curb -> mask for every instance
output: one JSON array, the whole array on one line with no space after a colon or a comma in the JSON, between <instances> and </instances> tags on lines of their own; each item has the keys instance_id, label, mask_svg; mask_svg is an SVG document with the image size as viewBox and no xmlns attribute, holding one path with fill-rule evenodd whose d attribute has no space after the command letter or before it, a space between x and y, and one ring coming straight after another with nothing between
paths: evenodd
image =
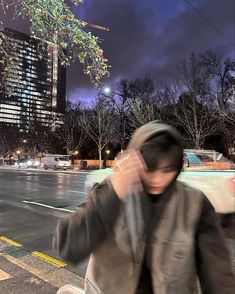
<instances>
[{"instance_id":1,"label":"curb","mask_svg":"<svg viewBox=\"0 0 235 294\"><path fill-rule=\"evenodd\" d=\"M58 289L58 291L66 289L68 287L80 291L74 292L68 292L69 293L74 293L83 294L84 283L85 279L81 276L72 272L66 268L67 264L61 261L46 254L36 251L31 251L27 249L21 244L5 236L0 236L0 256L20 268L30 273L41 280L53 286ZM66 294L67 292L63 292L58 292Z\"/></svg>"},{"instance_id":2,"label":"curb","mask_svg":"<svg viewBox=\"0 0 235 294\"><path fill-rule=\"evenodd\" d=\"M66 266L67 264L57 259L45 254L38 251L34 251L26 250L23 245L5 236L0 236L0 241L4 242L13 247L16 247L21 248L27 252L28 253L33 255L42 260L47 262L48 263L52 264L57 267L62 268ZM4 253L4 250L3 251Z\"/></svg>"}]
</instances>

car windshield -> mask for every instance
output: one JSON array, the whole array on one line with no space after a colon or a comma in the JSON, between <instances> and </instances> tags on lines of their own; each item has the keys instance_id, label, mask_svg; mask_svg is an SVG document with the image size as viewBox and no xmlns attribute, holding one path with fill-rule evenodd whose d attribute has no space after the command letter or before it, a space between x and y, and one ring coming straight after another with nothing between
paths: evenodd
<instances>
[{"instance_id":1,"label":"car windshield","mask_svg":"<svg viewBox=\"0 0 235 294\"><path fill-rule=\"evenodd\" d=\"M70 160L66 157L59 157L58 160L61 161L68 161Z\"/></svg>"}]
</instances>

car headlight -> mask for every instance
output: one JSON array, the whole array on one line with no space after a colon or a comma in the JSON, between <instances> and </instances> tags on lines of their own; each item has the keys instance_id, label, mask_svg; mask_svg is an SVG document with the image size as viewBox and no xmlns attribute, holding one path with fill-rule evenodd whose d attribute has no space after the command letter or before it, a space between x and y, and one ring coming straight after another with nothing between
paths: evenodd
<instances>
[{"instance_id":1,"label":"car headlight","mask_svg":"<svg viewBox=\"0 0 235 294\"><path fill-rule=\"evenodd\" d=\"M28 160L27 163L27 165L32 165L32 161L30 160Z\"/></svg>"},{"instance_id":2,"label":"car headlight","mask_svg":"<svg viewBox=\"0 0 235 294\"><path fill-rule=\"evenodd\" d=\"M62 166L65 165L61 162L60 161L58 165L60 166Z\"/></svg>"},{"instance_id":3,"label":"car headlight","mask_svg":"<svg viewBox=\"0 0 235 294\"><path fill-rule=\"evenodd\" d=\"M39 167L40 163L39 161L35 161L34 163L37 167L38 165Z\"/></svg>"}]
</instances>

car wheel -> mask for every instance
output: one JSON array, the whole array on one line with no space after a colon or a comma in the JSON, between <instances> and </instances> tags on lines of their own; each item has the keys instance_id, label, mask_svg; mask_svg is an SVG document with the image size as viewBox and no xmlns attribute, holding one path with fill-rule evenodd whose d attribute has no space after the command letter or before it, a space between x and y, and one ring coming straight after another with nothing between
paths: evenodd
<instances>
[{"instance_id":1,"label":"car wheel","mask_svg":"<svg viewBox=\"0 0 235 294\"><path fill-rule=\"evenodd\" d=\"M48 166L46 165L44 165L44 170L47 170L48 168Z\"/></svg>"}]
</instances>

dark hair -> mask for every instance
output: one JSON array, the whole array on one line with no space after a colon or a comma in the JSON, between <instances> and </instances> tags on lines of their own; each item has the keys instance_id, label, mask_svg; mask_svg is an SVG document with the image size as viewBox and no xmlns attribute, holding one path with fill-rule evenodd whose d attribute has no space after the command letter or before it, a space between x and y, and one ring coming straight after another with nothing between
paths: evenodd
<instances>
[{"instance_id":1,"label":"dark hair","mask_svg":"<svg viewBox=\"0 0 235 294\"><path fill-rule=\"evenodd\" d=\"M157 170L159 166L160 162L164 161L168 162L173 171L180 171L182 167L183 163L183 149L181 145L180 141L176 140L174 136L168 133L160 133L145 142L142 146L140 150L141 153L149 171L151 172Z\"/></svg>"}]
</instances>

